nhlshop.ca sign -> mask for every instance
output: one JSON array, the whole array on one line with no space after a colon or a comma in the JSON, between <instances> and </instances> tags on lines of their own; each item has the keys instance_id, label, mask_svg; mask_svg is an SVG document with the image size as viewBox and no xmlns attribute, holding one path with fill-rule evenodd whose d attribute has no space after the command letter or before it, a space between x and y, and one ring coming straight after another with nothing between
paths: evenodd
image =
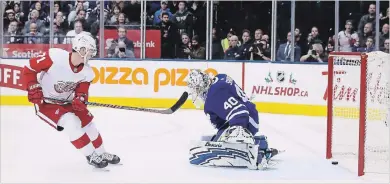
<instances>
[{"instance_id":1,"label":"nhlshop.ca sign","mask_svg":"<svg viewBox=\"0 0 390 184\"><path fill-rule=\"evenodd\" d=\"M308 91L299 87L296 86L297 82L298 82L293 73L292 72L287 74L286 73L285 71L278 71L274 73L270 72L269 72L267 76L264 77L265 84L253 85L252 88L252 94L258 95L258 94L262 95L281 96L305 97L308 97Z\"/></svg>"},{"instance_id":2,"label":"nhlshop.ca sign","mask_svg":"<svg viewBox=\"0 0 390 184\"><path fill-rule=\"evenodd\" d=\"M280 103L303 104L326 105L326 101L322 98L327 87L327 76L323 76L321 72L327 69L327 65L311 65L289 64L259 63L245 63L245 91L246 93L254 96L254 102L273 102Z\"/></svg>"}]
</instances>

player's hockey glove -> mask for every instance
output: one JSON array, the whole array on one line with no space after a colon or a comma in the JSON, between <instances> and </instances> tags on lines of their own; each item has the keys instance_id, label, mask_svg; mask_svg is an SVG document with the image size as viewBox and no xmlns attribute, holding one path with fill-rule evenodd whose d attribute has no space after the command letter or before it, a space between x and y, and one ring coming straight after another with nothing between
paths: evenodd
<instances>
[{"instance_id":1,"label":"player's hockey glove","mask_svg":"<svg viewBox=\"0 0 390 184\"><path fill-rule=\"evenodd\" d=\"M82 93L77 93L79 94L76 94L72 102L72 108L76 111L83 111L87 110L87 105L85 103L86 95Z\"/></svg>"},{"instance_id":2,"label":"player's hockey glove","mask_svg":"<svg viewBox=\"0 0 390 184\"><path fill-rule=\"evenodd\" d=\"M28 98L29 102L36 104L42 104L43 102L43 97L44 99L42 89L40 84L36 83L37 84L33 84L27 87L29 88L27 88L28 94Z\"/></svg>"}]
</instances>

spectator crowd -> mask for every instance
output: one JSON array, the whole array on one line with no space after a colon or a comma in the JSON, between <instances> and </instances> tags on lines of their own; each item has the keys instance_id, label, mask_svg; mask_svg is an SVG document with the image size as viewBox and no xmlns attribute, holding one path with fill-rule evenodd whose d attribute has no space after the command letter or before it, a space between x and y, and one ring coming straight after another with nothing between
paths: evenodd
<instances>
[{"instance_id":1,"label":"spectator crowd","mask_svg":"<svg viewBox=\"0 0 390 184\"><path fill-rule=\"evenodd\" d=\"M338 51L353 52L370 52L376 50L375 43L379 42L379 50L389 53L389 19L390 15L389 8L380 13L380 30L376 30L376 4L370 4L366 9L367 13L356 19L339 20L345 23L337 35L330 34L315 25L310 25L312 29L303 31L297 26L293 32L286 31L274 42L277 43L275 58L271 58L271 40L269 27L236 27L216 16L212 22L206 22L207 2L197 1L146 1L146 23L147 29L159 30L161 34L161 59L206 59L206 24L213 24L212 35L209 41L212 59L237 60L251 60L313 62L326 62L330 52L334 51L337 43ZM141 20L141 4L139 0L113 0L101 2L90 0L54 1L54 17L51 21L49 1L16 1L4 1L3 29L3 44L50 44L50 26L52 26L53 44L71 44L71 38L80 33L86 33L92 35L98 43L102 40L105 44L106 56L114 58L135 58L135 41L128 37L128 30L140 30ZM100 8L103 8L104 29L116 30L117 38L104 40L99 37L100 21ZM223 3L216 3L213 11L216 15L219 9L223 8ZM327 38L319 36L322 31L328 34ZM250 21L251 17L249 12L245 17ZM294 37L295 44L292 48L292 37ZM379 40L375 40L377 34L379 34ZM309 32L305 36L303 32ZM232 15L234 20L234 11Z\"/></svg>"}]
</instances>

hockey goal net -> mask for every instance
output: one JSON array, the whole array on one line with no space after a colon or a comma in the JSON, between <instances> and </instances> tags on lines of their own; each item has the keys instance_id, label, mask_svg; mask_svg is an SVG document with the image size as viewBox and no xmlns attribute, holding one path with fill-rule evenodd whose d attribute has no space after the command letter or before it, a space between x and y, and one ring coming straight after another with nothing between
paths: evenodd
<instances>
[{"instance_id":1,"label":"hockey goal net","mask_svg":"<svg viewBox=\"0 0 390 184\"><path fill-rule=\"evenodd\" d=\"M367 53L357 53L335 52L330 54L328 62L328 74L327 129L327 139L326 158L338 161L340 166L344 167L361 176L367 173L389 174L389 134L390 88L390 54L378 51Z\"/></svg>"}]
</instances>

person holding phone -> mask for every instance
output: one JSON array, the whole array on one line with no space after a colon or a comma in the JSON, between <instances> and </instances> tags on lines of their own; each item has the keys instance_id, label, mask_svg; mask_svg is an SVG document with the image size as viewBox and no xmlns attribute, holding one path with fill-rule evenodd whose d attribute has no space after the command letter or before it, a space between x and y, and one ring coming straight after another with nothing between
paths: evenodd
<instances>
[{"instance_id":1,"label":"person holding phone","mask_svg":"<svg viewBox=\"0 0 390 184\"><path fill-rule=\"evenodd\" d=\"M135 58L134 53L134 52L129 49L126 48L126 44L124 42L120 41L119 41L117 45L115 50L115 54L112 56L115 58Z\"/></svg>"},{"instance_id":2,"label":"person holding phone","mask_svg":"<svg viewBox=\"0 0 390 184\"><path fill-rule=\"evenodd\" d=\"M321 44L317 43L315 43L314 45L313 43L311 50L310 48L307 54L302 56L300 59L301 62L318 62L320 63L327 62L326 55L325 57L324 50Z\"/></svg>"}]
</instances>

